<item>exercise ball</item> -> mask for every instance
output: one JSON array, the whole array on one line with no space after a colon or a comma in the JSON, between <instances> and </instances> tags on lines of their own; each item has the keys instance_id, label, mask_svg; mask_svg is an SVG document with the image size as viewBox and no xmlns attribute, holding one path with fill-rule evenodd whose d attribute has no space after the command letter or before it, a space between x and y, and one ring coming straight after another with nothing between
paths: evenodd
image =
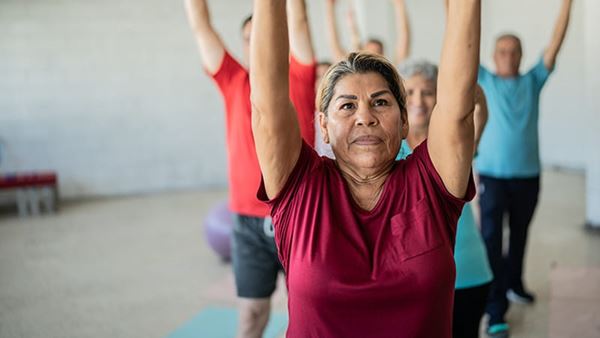
<instances>
[{"instance_id":1,"label":"exercise ball","mask_svg":"<svg viewBox=\"0 0 600 338\"><path fill-rule=\"evenodd\" d=\"M233 219L227 202L221 202L212 208L209 212L204 221L205 236L211 249L225 261L229 261L231 257L231 241L233 225Z\"/></svg>"}]
</instances>

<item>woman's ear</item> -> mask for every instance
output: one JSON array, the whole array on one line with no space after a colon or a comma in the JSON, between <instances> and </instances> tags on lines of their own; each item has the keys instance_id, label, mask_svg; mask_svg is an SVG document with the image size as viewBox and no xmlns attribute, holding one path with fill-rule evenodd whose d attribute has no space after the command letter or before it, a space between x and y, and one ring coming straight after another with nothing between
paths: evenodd
<instances>
[{"instance_id":1,"label":"woman's ear","mask_svg":"<svg viewBox=\"0 0 600 338\"><path fill-rule=\"evenodd\" d=\"M320 128L323 141L325 144L329 144L328 125L327 117L324 113L320 112L318 115L319 119L319 126Z\"/></svg>"},{"instance_id":2,"label":"woman's ear","mask_svg":"<svg viewBox=\"0 0 600 338\"><path fill-rule=\"evenodd\" d=\"M409 126L407 112L401 112L401 137L402 139L406 139L409 132Z\"/></svg>"}]
</instances>

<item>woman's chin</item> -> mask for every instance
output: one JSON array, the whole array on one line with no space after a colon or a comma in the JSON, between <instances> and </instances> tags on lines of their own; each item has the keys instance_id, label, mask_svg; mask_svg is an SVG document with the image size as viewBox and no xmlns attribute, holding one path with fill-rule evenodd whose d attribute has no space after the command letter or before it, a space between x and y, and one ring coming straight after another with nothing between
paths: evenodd
<instances>
[{"instance_id":1,"label":"woman's chin","mask_svg":"<svg viewBox=\"0 0 600 338\"><path fill-rule=\"evenodd\" d=\"M386 166L388 162L394 159L396 157L388 156L387 152L384 153L380 151L378 152L372 151L374 152L368 152L351 155L351 159L350 164L354 166L358 169L371 169Z\"/></svg>"}]
</instances>

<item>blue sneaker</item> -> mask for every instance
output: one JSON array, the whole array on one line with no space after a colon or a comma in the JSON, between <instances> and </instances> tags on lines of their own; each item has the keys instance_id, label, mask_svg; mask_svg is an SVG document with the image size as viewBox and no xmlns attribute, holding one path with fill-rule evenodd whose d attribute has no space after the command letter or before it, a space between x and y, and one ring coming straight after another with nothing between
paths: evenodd
<instances>
[{"instance_id":1,"label":"blue sneaker","mask_svg":"<svg viewBox=\"0 0 600 338\"><path fill-rule=\"evenodd\" d=\"M504 323L497 323L499 324L494 324L488 327L487 331L486 332L489 338L507 338L510 336L509 332L509 328L508 324Z\"/></svg>"}]
</instances>

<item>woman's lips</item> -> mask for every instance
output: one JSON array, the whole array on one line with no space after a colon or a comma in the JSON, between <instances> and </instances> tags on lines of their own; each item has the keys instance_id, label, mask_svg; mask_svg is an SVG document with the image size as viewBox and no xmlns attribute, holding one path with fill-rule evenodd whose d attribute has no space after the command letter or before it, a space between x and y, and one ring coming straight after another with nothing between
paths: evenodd
<instances>
[{"instance_id":1,"label":"woman's lips","mask_svg":"<svg viewBox=\"0 0 600 338\"><path fill-rule=\"evenodd\" d=\"M380 143L383 141L378 137L370 135L366 135L364 136L360 136L355 139L354 139L353 143L359 145L375 145Z\"/></svg>"}]
</instances>

